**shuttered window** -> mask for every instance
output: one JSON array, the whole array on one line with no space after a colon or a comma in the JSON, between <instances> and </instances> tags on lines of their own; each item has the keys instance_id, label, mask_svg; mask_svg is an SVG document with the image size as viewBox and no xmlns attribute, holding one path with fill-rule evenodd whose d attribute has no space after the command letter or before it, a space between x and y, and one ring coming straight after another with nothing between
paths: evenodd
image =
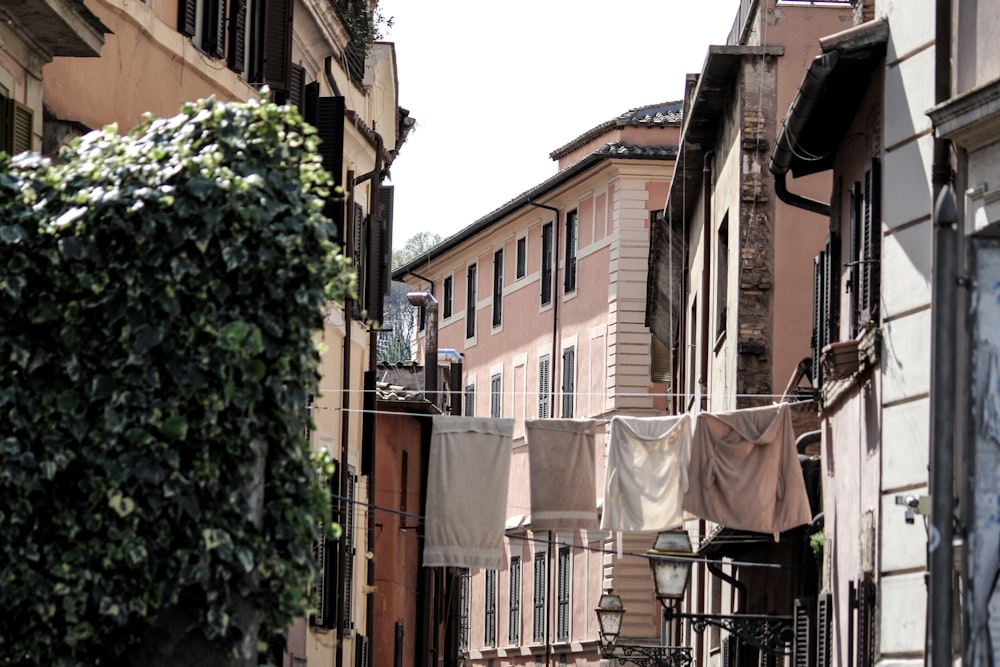
<instances>
[{"instance_id":1,"label":"shuttered window","mask_svg":"<svg viewBox=\"0 0 1000 667\"><path fill-rule=\"evenodd\" d=\"M575 210L567 213L565 227L566 236L565 241L564 270L564 293L569 293L575 291L577 279L577 249L578 227L578 214Z\"/></svg>"},{"instance_id":2,"label":"shuttered window","mask_svg":"<svg viewBox=\"0 0 1000 667\"><path fill-rule=\"evenodd\" d=\"M492 325L497 328L502 322L503 279L503 262L504 254L502 248L494 253L493 268L492 320Z\"/></svg>"},{"instance_id":3,"label":"shuttered window","mask_svg":"<svg viewBox=\"0 0 1000 667\"><path fill-rule=\"evenodd\" d=\"M363 276L364 294L364 306L368 320L381 323L384 313L384 299L391 286L391 247L393 200L393 186L378 186L376 210L368 218L365 231L364 256L364 263L356 266Z\"/></svg>"},{"instance_id":4,"label":"shuttered window","mask_svg":"<svg viewBox=\"0 0 1000 667\"><path fill-rule=\"evenodd\" d=\"M227 57L227 64L230 69L238 73L246 72L246 49L248 25L250 21L248 10L249 0L231 0L230 5L229 28L229 39Z\"/></svg>"},{"instance_id":5,"label":"shuttered window","mask_svg":"<svg viewBox=\"0 0 1000 667\"><path fill-rule=\"evenodd\" d=\"M547 564L546 552L540 551L534 555L533 582L533 625L532 642L539 643L545 641L546 610Z\"/></svg>"},{"instance_id":6,"label":"shuttered window","mask_svg":"<svg viewBox=\"0 0 1000 667\"><path fill-rule=\"evenodd\" d=\"M466 651L469 647L470 611L471 575L469 569L463 569L461 573L459 615L459 648Z\"/></svg>"},{"instance_id":7,"label":"shuttered window","mask_svg":"<svg viewBox=\"0 0 1000 667\"><path fill-rule=\"evenodd\" d=\"M827 238L824 250L814 258L814 287L813 330L811 344L813 352L813 361L812 366L814 386L818 388L822 385L823 381L820 359L824 346L837 340L837 332L839 324L839 241L837 236L830 234Z\"/></svg>"},{"instance_id":8,"label":"shuttered window","mask_svg":"<svg viewBox=\"0 0 1000 667\"><path fill-rule=\"evenodd\" d=\"M556 635L557 641L569 641L570 625L571 566L571 551L569 546L561 546L558 552L557 577L557 612Z\"/></svg>"},{"instance_id":9,"label":"shuttered window","mask_svg":"<svg viewBox=\"0 0 1000 667\"><path fill-rule=\"evenodd\" d=\"M475 412L475 384L468 384L464 390L464 416L474 416Z\"/></svg>"},{"instance_id":10,"label":"shuttered window","mask_svg":"<svg viewBox=\"0 0 1000 667\"><path fill-rule=\"evenodd\" d=\"M313 555L319 572L314 588L316 603L315 612L310 618L311 624L323 628L334 627L334 609L337 592L337 541L328 537L329 527L321 521L317 527L317 538L313 545ZM332 475L324 481L328 494L332 518L337 516L338 503L333 499L338 495L336 491L337 475Z\"/></svg>"},{"instance_id":11,"label":"shuttered window","mask_svg":"<svg viewBox=\"0 0 1000 667\"><path fill-rule=\"evenodd\" d=\"M526 246L527 240L525 236L517 240L516 253L516 269L515 278L518 279L523 278L526 274Z\"/></svg>"},{"instance_id":12,"label":"shuttered window","mask_svg":"<svg viewBox=\"0 0 1000 667\"><path fill-rule=\"evenodd\" d=\"M856 630L855 635L857 639L855 664L859 667L874 667L876 654L875 630L876 626L875 604L876 600L876 588L871 574L865 574L863 579L857 582L851 582L852 605L856 610Z\"/></svg>"},{"instance_id":13,"label":"shuttered window","mask_svg":"<svg viewBox=\"0 0 1000 667\"><path fill-rule=\"evenodd\" d=\"M33 126L33 112L31 108L13 99L8 99L0 95L0 151L13 155L32 150Z\"/></svg>"},{"instance_id":14,"label":"shuttered window","mask_svg":"<svg viewBox=\"0 0 1000 667\"><path fill-rule=\"evenodd\" d=\"M340 636L347 636L353 629L352 609L353 605L353 573L355 549L355 504L357 476L353 468L349 467L346 480L345 499L340 502L339 521L342 531L340 539L343 544L344 561L339 576L340 580L343 584L343 597L341 601L342 617L340 628Z\"/></svg>"},{"instance_id":15,"label":"shuttered window","mask_svg":"<svg viewBox=\"0 0 1000 667\"><path fill-rule=\"evenodd\" d=\"M881 222L881 177L880 160L874 159L865 174L861 248L862 255L861 259L862 265L860 292L860 325L864 327L870 323L877 324L879 316L880 286Z\"/></svg>"},{"instance_id":16,"label":"shuttered window","mask_svg":"<svg viewBox=\"0 0 1000 667\"><path fill-rule=\"evenodd\" d=\"M442 308L444 320L452 316L453 300L453 278L449 276L444 279L443 294L443 301Z\"/></svg>"},{"instance_id":17,"label":"shuttered window","mask_svg":"<svg viewBox=\"0 0 1000 667\"><path fill-rule=\"evenodd\" d=\"M552 293L552 284L553 274L552 270L553 252L553 228L552 223L546 223L542 229L542 241L541 264L540 270L541 276L541 303L543 306L551 303Z\"/></svg>"},{"instance_id":18,"label":"shuttered window","mask_svg":"<svg viewBox=\"0 0 1000 667\"><path fill-rule=\"evenodd\" d=\"M819 594L817 601L816 620L816 667L832 667L832 632L833 612L832 595L830 591L824 591Z\"/></svg>"},{"instance_id":19,"label":"shuttered window","mask_svg":"<svg viewBox=\"0 0 1000 667\"><path fill-rule=\"evenodd\" d=\"M562 418L572 418L574 414L576 369L575 358L575 347L569 347L563 350L562 363L562 385L561 389L562 405Z\"/></svg>"},{"instance_id":20,"label":"shuttered window","mask_svg":"<svg viewBox=\"0 0 1000 667\"><path fill-rule=\"evenodd\" d=\"M493 418L497 418L501 417L502 385L502 377L499 373L491 377L491 407L490 416Z\"/></svg>"},{"instance_id":21,"label":"shuttered window","mask_svg":"<svg viewBox=\"0 0 1000 667\"><path fill-rule=\"evenodd\" d=\"M290 76L288 96L288 103L295 106L299 109L300 115L304 110L305 67L292 63L290 66Z\"/></svg>"},{"instance_id":22,"label":"shuttered window","mask_svg":"<svg viewBox=\"0 0 1000 667\"><path fill-rule=\"evenodd\" d=\"M793 627L794 633L793 644L792 667L813 667L815 663L814 610L814 598L800 598L795 600L793 614Z\"/></svg>"},{"instance_id":23,"label":"shuttered window","mask_svg":"<svg viewBox=\"0 0 1000 667\"><path fill-rule=\"evenodd\" d=\"M261 68L262 82L280 94L287 94L290 84L293 0L265 0L264 12L262 62Z\"/></svg>"},{"instance_id":24,"label":"shuttered window","mask_svg":"<svg viewBox=\"0 0 1000 667\"><path fill-rule=\"evenodd\" d=\"M514 646L520 644L520 612L521 590L521 558L518 556L512 556L510 560L509 575L509 608L508 631L508 644Z\"/></svg>"},{"instance_id":25,"label":"shuttered window","mask_svg":"<svg viewBox=\"0 0 1000 667\"><path fill-rule=\"evenodd\" d=\"M476 305L477 269L476 265L472 265L467 268L467 292L466 315L466 338L474 338L476 330Z\"/></svg>"},{"instance_id":26,"label":"shuttered window","mask_svg":"<svg viewBox=\"0 0 1000 667\"><path fill-rule=\"evenodd\" d=\"M492 647L496 646L496 638L497 616L496 610L497 598L497 571L494 569L488 569L485 573L484 629L484 646L488 647Z\"/></svg>"},{"instance_id":27,"label":"shuttered window","mask_svg":"<svg viewBox=\"0 0 1000 667\"><path fill-rule=\"evenodd\" d=\"M539 358L538 375L538 418L549 418L551 414L550 396L551 376L550 372L551 362L549 355L544 355Z\"/></svg>"}]
</instances>

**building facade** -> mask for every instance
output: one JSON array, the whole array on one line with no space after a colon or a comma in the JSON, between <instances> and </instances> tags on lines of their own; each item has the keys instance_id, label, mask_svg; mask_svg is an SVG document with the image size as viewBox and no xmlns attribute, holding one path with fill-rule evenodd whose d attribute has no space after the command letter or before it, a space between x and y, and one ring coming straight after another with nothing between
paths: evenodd
<instances>
[{"instance_id":1,"label":"building facade","mask_svg":"<svg viewBox=\"0 0 1000 667\"><path fill-rule=\"evenodd\" d=\"M394 277L435 295L439 311L438 348L456 350L462 357L463 377L459 388L464 415L515 419L507 514L506 569L465 572L459 603L461 655L468 665L599 664L595 607L604 588L615 587L631 610L622 633L645 643L660 644L659 608L649 585L649 568L644 559L612 554L608 535L597 531L532 531L525 419L553 417L601 419L595 464L598 480L603 480L606 421L615 414L660 415L666 405L663 385L651 381L652 345L644 314L650 224L661 214L676 156L681 104L675 102L637 108L594 128L550 154L560 165L557 174L447 239L420 258L394 270ZM653 536L625 542L624 552L649 549Z\"/></svg>"},{"instance_id":2,"label":"building facade","mask_svg":"<svg viewBox=\"0 0 1000 667\"><path fill-rule=\"evenodd\" d=\"M12 84L7 73L8 56L0 62L0 92L33 108L31 147L52 154L76 135L114 123L125 133L140 123L148 113L161 117L177 114L184 102L212 96L221 102L258 99L266 86L273 102L294 104L319 133L323 164L342 191L332 194L323 212L337 225L338 242L358 270L358 295L342 304L330 303L317 343L322 346L320 394L309 398L315 427L309 434L312 446L328 450L338 466L329 482L333 515L343 529L342 540L318 540L314 552L323 573L316 585L319 606L293 626L283 660L285 665L375 665L371 638L374 621L374 563L370 557L376 521L368 505L374 491L375 419L363 419L364 409L374 410L374 325L381 319L382 297L388 289L391 246L392 190L381 183L413 123L399 103L394 45L377 41L377 3L346 0L152 0L148 2L97 0L91 4L92 15L75 2L62 3L79 14L68 25L83 33L70 40L39 33L38 41L50 49L42 78L40 56L28 62L35 79L14 72ZM108 34L100 51L101 25ZM51 56L97 55L86 59Z\"/></svg>"}]
</instances>

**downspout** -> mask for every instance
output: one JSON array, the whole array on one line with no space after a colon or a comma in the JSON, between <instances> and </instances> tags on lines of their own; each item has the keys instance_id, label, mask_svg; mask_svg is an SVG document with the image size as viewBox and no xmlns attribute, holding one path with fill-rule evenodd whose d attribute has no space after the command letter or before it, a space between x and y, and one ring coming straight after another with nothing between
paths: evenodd
<instances>
[{"instance_id":1,"label":"downspout","mask_svg":"<svg viewBox=\"0 0 1000 667\"><path fill-rule=\"evenodd\" d=\"M331 65L333 56L327 56L324 60L324 71L327 84L334 96L339 97L343 96L339 88L333 75L332 67Z\"/></svg>"},{"instance_id":2,"label":"downspout","mask_svg":"<svg viewBox=\"0 0 1000 667\"><path fill-rule=\"evenodd\" d=\"M956 381L956 345L958 252L958 210L951 186L953 175L950 159L950 141L935 135L933 149L932 186L935 205L933 213L934 241L933 254L931 368L930 464L931 526L928 542L928 570L927 649L925 654L933 667L945 667L952 664L953 596L954 557L953 553L954 483L954 437ZM935 104L941 104L951 97L952 0L936 0L935 57Z\"/></svg>"},{"instance_id":3,"label":"downspout","mask_svg":"<svg viewBox=\"0 0 1000 667\"><path fill-rule=\"evenodd\" d=\"M370 639L373 635L375 624L375 597L376 583L375 560L375 512L368 511L367 527L366 553L372 555L367 560L366 624L365 633ZM370 446L370 467L368 481L368 502L375 504L376 482L376 416L365 413L366 420L370 427L368 433L363 433L363 446ZM372 182L369 189L369 217L374 216L379 204L378 190L382 180L382 167L383 137L375 131L376 143L375 165L372 174ZM377 329L369 328L369 348L368 371L366 376L365 388L375 392L375 375L377 367ZM374 395L364 394L363 407L375 407ZM367 652L367 667L373 667L374 651ZM373 267L366 266L366 271L370 272ZM368 381L369 376L371 387Z\"/></svg>"},{"instance_id":4,"label":"downspout","mask_svg":"<svg viewBox=\"0 0 1000 667\"><path fill-rule=\"evenodd\" d=\"M815 57L806 73L804 80L789 109L784 126L779 134L768 168L774 176L774 185L775 193L781 201L789 205L828 217L831 213L831 207L829 203L805 197L788 191L786 183L786 178L794 153L794 143L804 127L805 123L817 101L827 78L833 72L839 61L839 51L831 51Z\"/></svg>"},{"instance_id":5,"label":"downspout","mask_svg":"<svg viewBox=\"0 0 1000 667\"><path fill-rule=\"evenodd\" d=\"M705 153L703 157L703 243L703 258L701 296L702 306L701 321L702 327L700 345L700 370L699 385L701 392L701 411L707 410L708 371L710 338L709 333L710 328L709 299L710 286L712 210L711 204L713 183L711 162L715 153L714 149Z\"/></svg>"},{"instance_id":6,"label":"downspout","mask_svg":"<svg viewBox=\"0 0 1000 667\"><path fill-rule=\"evenodd\" d=\"M554 212L555 216L553 235L551 290L552 288L552 346L550 367L551 373L549 392L549 416L555 416L554 391L557 376L555 372L558 347L558 272L560 229L560 209L529 200L527 204ZM563 371L560 365L560 376Z\"/></svg>"}]
</instances>

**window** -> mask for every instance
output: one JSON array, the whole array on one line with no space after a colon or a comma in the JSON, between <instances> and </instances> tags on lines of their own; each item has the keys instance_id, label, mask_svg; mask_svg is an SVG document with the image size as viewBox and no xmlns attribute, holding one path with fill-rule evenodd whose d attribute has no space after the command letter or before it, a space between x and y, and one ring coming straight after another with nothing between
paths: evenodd
<instances>
[{"instance_id":1,"label":"window","mask_svg":"<svg viewBox=\"0 0 1000 667\"><path fill-rule=\"evenodd\" d=\"M467 650L469 646L470 616L470 593L471 575L469 569L463 569L461 573L460 595L459 646L462 650Z\"/></svg>"},{"instance_id":2,"label":"window","mask_svg":"<svg viewBox=\"0 0 1000 667\"><path fill-rule=\"evenodd\" d=\"M522 237L517 240L516 251L516 279L522 279L526 274L526 237Z\"/></svg>"},{"instance_id":3,"label":"window","mask_svg":"<svg viewBox=\"0 0 1000 667\"><path fill-rule=\"evenodd\" d=\"M508 645L518 645L520 642L520 609L521 587L521 558L518 556L512 556L510 560L509 574L510 574L508 635Z\"/></svg>"},{"instance_id":4,"label":"window","mask_svg":"<svg viewBox=\"0 0 1000 667\"><path fill-rule=\"evenodd\" d=\"M33 129L33 110L28 106L8 97L5 89L0 86L0 152L5 152L12 156L32 149Z\"/></svg>"},{"instance_id":5,"label":"window","mask_svg":"<svg viewBox=\"0 0 1000 667\"><path fill-rule=\"evenodd\" d=\"M545 641L546 610L547 564L546 552L540 551L534 555L533 588L533 628L532 641L537 643Z\"/></svg>"},{"instance_id":6,"label":"window","mask_svg":"<svg viewBox=\"0 0 1000 667\"><path fill-rule=\"evenodd\" d=\"M466 338L472 338L475 336L476 314L476 279L477 269L476 265L470 265L467 270L467 293L466 316Z\"/></svg>"},{"instance_id":7,"label":"window","mask_svg":"<svg viewBox=\"0 0 1000 667\"><path fill-rule=\"evenodd\" d=\"M497 618L496 614L497 592L497 570L493 569L488 569L485 573L485 593L484 616L484 646L492 647L496 645L496 638Z\"/></svg>"},{"instance_id":8,"label":"window","mask_svg":"<svg viewBox=\"0 0 1000 667\"><path fill-rule=\"evenodd\" d=\"M551 416L550 407L550 384L551 380L550 373L550 358L547 354L539 358L538 375L538 418L547 418Z\"/></svg>"},{"instance_id":9,"label":"window","mask_svg":"<svg viewBox=\"0 0 1000 667\"><path fill-rule=\"evenodd\" d=\"M557 641L569 641L571 575L570 571L571 561L571 551L569 546L561 546L558 551L557 598L557 618L556 629Z\"/></svg>"},{"instance_id":10,"label":"window","mask_svg":"<svg viewBox=\"0 0 1000 667\"><path fill-rule=\"evenodd\" d=\"M851 194L851 215L850 282L849 286L851 310L850 334L854 339L878 322L880 294L881 202L881 182L880 161L874 158L864 176L864 183L856 183Z\"/></svg>"},{"instance_id":11,"label":"window","mask_svg":"<svg viewBox=\"0 0 1000 667\"><path fill-rule=\"evenodd\" d=\"M443 319L446 319L452 316L453 308L453 278L450 276L444 279L443 292L443 303L442 305Z\"/></svg>"},{"instance_id":12,"label":"window","mask_svg":"<svg viewBox=\"0 0 1000 667\"><path fill-rule=\"evenodd\" d=\"M491 408L490 413L491 417L496 418L501 417L502 384L502 377L500 374L496 374L491 377Z\"/></svg>"},{"instance_id":13,"label":"window","mask_svg":"<svg viewBox=\"0 0 1000 667\"><path fill-rule=\"evenodd\" d=\"M717 237L718 256L716 266L716 337L722 336L726 331L728 296L729 270L729 239L728 212L719 227Z\"/></svg>"},{"instance_id":14,"label":"window","mask_svg":"<svg viewBox=\"0 0 1000 667\"><path fill-rule=\"evenodd\" d=\"M494 252L493 271L492 319L492 324L495 328L500 325L502 321L503 259L503 250L501 249Z\"/></svg>"},{"instance_id":15,"label":"window","mask_svg":"<svg viewBox=\"0 0 1000 667\"><path fill-rule=\"evenodd\" d=\"M568 347L563 350L562 369L562 418L571 418L574 416L575 388L575 347Z\"/></svg>"},{"instance_id":16,"label":"window","mask_svg":"<svg viewBox=\"0 0 1000 667\"><path fill-rule=\"evenodd\" d=\"M552 223L548 223L543 226L542 231L541 276L541 305L546 305L551 303L552 293L552 280L553 276L552 271L553 249L553 230Z\"/></svg>"},{"instance_id":17,"label":"window","mask_svg":"<svg viewBox=\"0 0 1000 667\"><path fill-rule=\"evenodd\" d=\"M275 99L280 102L301 100L305 71L292 65L291 58L293 0L228 0L179 0L178 30L184 35L191 37L195 46L213 58L225 59L228 67L241 75L248 83L269 85L275 93Z\"/></svg>"},{"instance_id":18,"label":"window","mask_svg":"<svg viewBox=\"0 0 1000 667\"><path fill-rule=\"evenodd\" d=\"M574 292L576 288L577 265L578 212L575 210L567 213L565 225L566 236L565 241L564 272L564 293Z\"/></svg>"},{"instance_id":19,"label":"window","mask_svg":"<svg viewBox=\"0 0 1000 667\"><path fill-rule=\"evenodd\" d=\"M465 386L464 393L464 416L474 416L475 400L475 384L469 384Z\"/></svg>"},{"instance_id":20,"label":"window","mask_svg":"<svg viewBox=\"0 0 1000 667\"><path fill-rule=\"evenodd\" d=\"M344 591L341 603L343 623L339 630L340 637L350 633L353 622L352 612L353 596L353 571L355 546L355 523L354 519L357 476L354 468L348 466L347 477L346 497L340 502L339 516L337 520L342 529L340 540L344 542L344 551L345 557L340 569L339 579L344 582Z\"/></svg>"}]
</instances>

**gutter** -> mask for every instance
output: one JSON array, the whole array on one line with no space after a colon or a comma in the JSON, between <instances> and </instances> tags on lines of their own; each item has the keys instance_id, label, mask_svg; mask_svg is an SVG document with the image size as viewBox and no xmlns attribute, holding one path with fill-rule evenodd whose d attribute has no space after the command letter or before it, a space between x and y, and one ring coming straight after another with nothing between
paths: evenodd
<instances>
[{"instance_id":1,"label":"gutter","mask_svg":"<svg viewBox=\"0 0 1000 667\"><path fill-rule=\"evenodd\" d=\"M795 137L801 133L822 91L827 79L837 66L840 57L838 51L832 51L815 57L806 73L804 80L789 108L785 121L777 139L768 167L774 176L775 193L782 202L812 212L829 217L831 213L831 207L829 203L813 199L787 191L786 177L795 153Z\"/></svg>"}]
</instances>

